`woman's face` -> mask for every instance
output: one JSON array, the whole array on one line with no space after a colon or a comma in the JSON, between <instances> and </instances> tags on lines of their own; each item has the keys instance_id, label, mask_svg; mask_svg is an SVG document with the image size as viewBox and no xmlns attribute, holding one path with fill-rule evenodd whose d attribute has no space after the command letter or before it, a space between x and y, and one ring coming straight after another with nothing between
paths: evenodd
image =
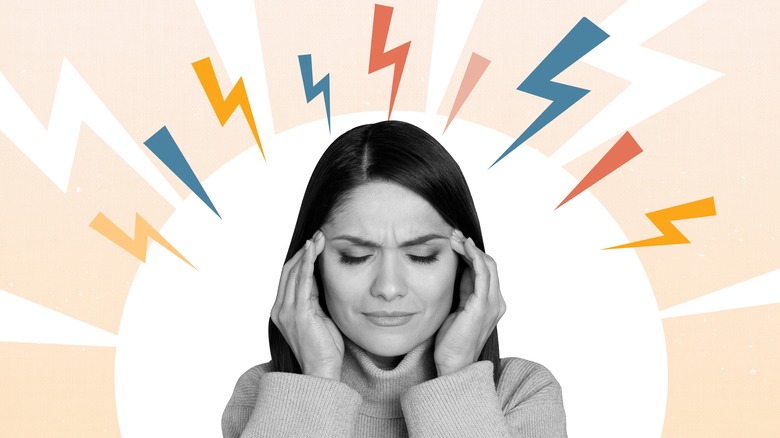
<instances>
[{"instance_id":1,"label":"woman's face","mask_svg":"<svg viewBox=\"0 0 780 438\"><path fill-rule=\"evenodd\" d=\"M413 192L397 184L385 182L372 182L360 186L351 192L342 206L321 229L326 239L325 247L318 261L324 287L325 298L331 317L345 336L370 353L379 365L392 365L395 357L405 354L434 334L448 315L451 307L458 260L458 256L451 248L449 238L453 230L428 202Z\"/></svg>"}]
</instances>

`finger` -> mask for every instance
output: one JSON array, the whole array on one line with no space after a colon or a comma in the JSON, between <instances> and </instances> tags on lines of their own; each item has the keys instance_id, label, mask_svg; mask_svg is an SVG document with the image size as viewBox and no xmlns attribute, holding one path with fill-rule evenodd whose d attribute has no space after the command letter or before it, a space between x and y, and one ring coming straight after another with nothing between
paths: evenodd
<instances>
[{"instance_id":1,"label":"finger","mask_svg":"<svg viewBox=\"0 0 780 438\"><path fill-rule=\"evenodd\" d=\"M462 256L469 266L471 266L471 261L465 250L465 239L462 234L459 230L455 229L450 237L451 249L452 247L453 251Z\"/></svg>"},{"instance_id":2,"label":"finger","mask_svg":"<svg viewBox=\"0 0 780 438\"><path fill-rule=\"evenodd\" d=\"M303 254L303 247L293 255L293 257L284 264L282 271L280 275L280 279L277 291L277 295L273 306L272 307L272 315L280 310L285 300L288 281L290 277L290 272L297 263Z\"/></svg>"},{"instance_id":3,"label":"finger","mask_svg":"<svg viewBox=\"0 0 780 438\"><path fill-rule=\"evenodd\" d=\"M318 230L314 236L312 252L313 252L311 266L311 272L309 275L311 282L310 286L311 290L309 296L315 305L316 309L319 309L318 299L319 293L316 281L314 281L314 271L317 258L321 255L325 247L325 239L323 233Z\"/></svg>"},{"instance_id":4,"label":"finger","mask_svg":"<svg viewBox=\"0 0 780 438\"><path fill-rule=\"evenodd\" d=\"M286 286L287 281L289 277L289 274L292 269L298 262L304 253L304 248L302 247L284 264L280 278L279 290L283 290Z\"/></svg>"},{"instance_id":5,"label":"finger","mask_svg":"<svg viewBox=\"0 0 780 438\"><path fill-rule=\"evenodd\" d=\"M498 294L499 288L498 280L497 265L495 261L492 257L488 255L483 253L483 259L490 276L490 279L488 293L488 298L492 300L496 299Z\"/></svg>"},{"instance_id":6,"label":"finger","mask_svg":"<svg viewBox=\"0 0 780 438\"><path fill-rule=\"evenodd\" d=\"M474 273L472 269L472 262L465 248L465 237L461 231L457 229L453 229L452 235L450 237L450 241L453 251L462 256L463 259L468 266L462 272L460 281L458 286L459 290L459 299L457 311L463 310L467 303L470 296L474 291Z\"/></svg>"},{"instance_id":7,"label":"finger","mask_svg":"<svg viewBox=\"0 0 780 438\"><path fill-rule=\"evenodd\" d=\"M473 263L471 267L474 273L474 295L478 297L482 302L486 302L490 286L490 272L484 258L485 254L478 248L476 246L471 238L468 238L464 244L466 251L466 253Z\"/></svg>"},{"instance_id":8,"label":"finger","mask_svg":"<svg viewBox=\"0 0 780 438\"><path fill-rule=\"evenodd\" d=\"M285 289L285 299L282 307L289 309L294 309L295 303L295 295L299 281L299 274L310 242L308 239L301 250L301 256L297 261L297 263L293 266L289 272Z\"/></svg>"},{"instance_id":9,"label":"finger","mask_svg":"<svg viewBox=\"0 0 780 438\"><path fill-rule=\"evenodd\" d=\"M303 255L294 269L294 276L291 271L290 279L291 283L287 289L292 297L292 305L297 307L302 303L301 298L301 289L305 286L307 266L311 263L311 250L312 244L311 240L307 240L304 246L304 250Z\"/></svg>"},{"instance_id":10,"label":"finger","mask_svg":"<svg viewBox=\"0 0 780 438\"><path fill-rule=\"evenodd\" d=\"M314 235L313 239L314 245L315 260L324 250L325 246L325 238L322 232L318 230Z\"/></svg>"},{"instance_id":11,"label":"finger","mask_svg":"<svg viewBox=\"0 0 780 438\"><path fill-rule=\"evenodd\" d=\"M471 268L467 268L462 272L461 280L459 286L459 304L457 310L461 310L465 307L469 297L473 293L474 289L474 276L473 272Z\"/></svg>"},{"instance_id":12,"label":"finger","mask_svg":"<svg viewBox=\"0 0 780 438\"><path fill-rule=\"evenodd\" d=\"M307 241L307 245L305 253L301 261L301 267L298 274L295 300L295 305L298 307L302 306L311 301L312 295L313 274L314 266L314 261L316 257L315 250L315 243L311 241Z\"/></svg>"},{"instance_id":13,"label":"finger","mask_svg":"<svg viewBox=\"0 0 780 438\"><path fill-rule=\"evenodd\" d=\"M497 323L505 311L505 304L500 289L499 277L497 268L497 264L493 258L486 254L484 256L486 264L490 273L490 282L488 294L488 301L494 313L494 317Z\"/></svg>"}]
</instances>

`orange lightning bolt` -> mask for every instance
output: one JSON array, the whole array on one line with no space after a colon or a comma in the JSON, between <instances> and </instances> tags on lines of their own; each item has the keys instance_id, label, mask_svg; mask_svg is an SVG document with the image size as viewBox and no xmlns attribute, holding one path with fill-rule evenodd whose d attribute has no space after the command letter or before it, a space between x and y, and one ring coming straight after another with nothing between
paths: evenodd
<instances>
[{"instance_id":1,"label":"orange lightning bolt","mask_svg":"<svg viewBox=\"0 0 780 438\"><path fill-rule=\"evenodd\" d=\"M164 238L160 234L157 230L138 214L136 214L135 231L134 238L131 238L110 220L100 211L90 224L91 227L110 240L143 262L146 262L147 246L147 239L150 238L158 243L189 265L197 270L193 265Z\"/></svg>"},{"instance_id":2,"label":"orange lightning bolt","mask_svg":"<svg viewBox=\"0 0 780 438\"><path fill-rule=\"evenodd\" d=\"M207 57L192 64L198 78L208 98L211 105L221 124L224 125L239 105L240 106L252 132L252 133L264 159L265 157L263 149L256 126L255 121L242 77L240 77L235 85L226 98L224 98L215 74L211 60Z\"/></svg>"},{"instance_id":3,"label":"orange lightning bolt","mask_svg":"<svg viewBox=\"0 0 780 438\"><path fill-rule=\"evenodd\" d=\"M671 222L677 220L689 219L716 215L714 197L707 198L652 212L646 214L649 220L661 231L662 235L657 237L608 248L607 249L630 248L652 246L691 243Z\"/></svg>"},{"instance_id":4,"label":"orange lightning bolt","mask_svg":"<svg viewBox=\"0 0 780 438\"><path fill-rule=\"evenodd\" d=\"M404 69L411 43L411 40L389 51L385 50L391 20L393 12L393 7L375 4L374 16L370 48L369 67L368 72L369 74L394 64L394 70L388 116L388 120L390 119L401 78Z\"/></svg>"}]
</instances>

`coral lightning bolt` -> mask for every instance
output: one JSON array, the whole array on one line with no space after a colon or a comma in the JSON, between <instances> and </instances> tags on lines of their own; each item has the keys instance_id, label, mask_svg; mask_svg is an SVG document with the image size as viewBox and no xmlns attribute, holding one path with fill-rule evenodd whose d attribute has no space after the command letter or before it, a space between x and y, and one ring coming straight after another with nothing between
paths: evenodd
<instances>
[{"instance_id":1,"label":"coral lightning bolt","mask_svg":"<svg viewBox=\"0 0 780 438\"><path fill-rule=\"evenodd\" d=\"M389 51L385 51L386 44L393 12L393 7L375 4L371 42L370 47L369 67L368 72L369 74L394 64L394 71L388 115L388 120L390 119L402 75L410 47L411 40Z\"/></svg>"},{"instance_id":2,"label":"coral lightning bolt","mask_svg":"<svg viewBox=\"0 0 780 438\"><path fill-rule=\"evenodd\" d=\"M89 226L94 229L107 238L143 262L146 262L147 248L147 239L151 239L158 242L165 248L190 266L195 268L186 258L169 243L166 239L162 237L158 231L142 217L136 213L135 230L134 238L130 237L125 233L101 212L93 219Z\"/></svg>"},{"instance_id":3,"label":"coral lightning bolt","mask_svg":"<svg viewBox=\"0 0 780 438\"><path fill-rule=\"evenodd\" d=\"M307 103L310 103L317 95L322 94L324 102L329 130L331 133L330 99L330 88L329 73L324 76L317 84L313 84L313 74L311 54L298 55L299 64Z\"/></svg>"},{"instance_id":4,"label":"coral lightning bolt","mask_svg":"<svg viewBox=\"0 0 780 438\"><path fill-rule=\"evenodd\" d=\"M446 130L461 108L486 70L491 61L477 54L472 52L462 81L455 98L454 102L444 129Z\"/></svg>"},{"instance_id":5,"label":"coral lightning bolt","mask_svg":"<svg viewBox=\"0 0 780 438\"><path fill-rule=\"evenodd\" d=\"M677 220L691 219L696 218L716 215L714 197L710 197L688 203L648 213L646 215L651 222L661 231L662 235L657 237L612 247L606 249L630 248L665 245L691 243L671 222Z\"/></svg>"},{"instance_id":6,"label":"coral lightning bolt","mask_svg":"<svg viewBox=\"0 0 780 438\"><path fill-rule=\"evenodd\" d=\"M576 186L556 208L557 209L614 171L618 168L638 155L642 150L638 143L634 139L629 132L626 132Z\"/></svg>"},{"instance_id":7,"label":"coral lightning bolt","mask_svg":"<svg viewBox=\"0 0 780 438\"><path fill-rule=\"evenodd\" d=\"M610 36L584 16L575 26L543 60L519 86L517 90L538 96L553 101L490 167L494 165L530 138L587 94L588 90L551 81L587 53Z\"/></svg>"},{"instance_id":8,"label":"coral lightning bolt","mask_svg":"<svg viewBox=\"0 0 780 438\"><path fill-rule=\"evenodd\" d=\"M224 98L215 74L211 60L207 57L192 64L198 78L221 125L224 125L236 109L240 106L262 155L265 159L263 148L261 143L252 111L242 77L239 78L235 85L226 98Z\"/></svg>"}]
</instances>

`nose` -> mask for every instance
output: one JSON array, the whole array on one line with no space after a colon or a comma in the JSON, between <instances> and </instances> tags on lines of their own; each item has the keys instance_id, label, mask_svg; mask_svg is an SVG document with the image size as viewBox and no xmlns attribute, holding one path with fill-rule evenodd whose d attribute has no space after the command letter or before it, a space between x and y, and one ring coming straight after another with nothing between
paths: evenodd
<instances>
[{"instance_id":1,"label":"nose","mask_svg":"<svg viewBox=\"0 0 780 438\"><path fill-rule=\"evenodd\" d=\"M372 296L382 298L388 301L406 295L407 289L405 280L402 272L402 268L401 264L395 255L386 254L378 265L374 280L370 291Z\"/></svg>"}]
</instances>

